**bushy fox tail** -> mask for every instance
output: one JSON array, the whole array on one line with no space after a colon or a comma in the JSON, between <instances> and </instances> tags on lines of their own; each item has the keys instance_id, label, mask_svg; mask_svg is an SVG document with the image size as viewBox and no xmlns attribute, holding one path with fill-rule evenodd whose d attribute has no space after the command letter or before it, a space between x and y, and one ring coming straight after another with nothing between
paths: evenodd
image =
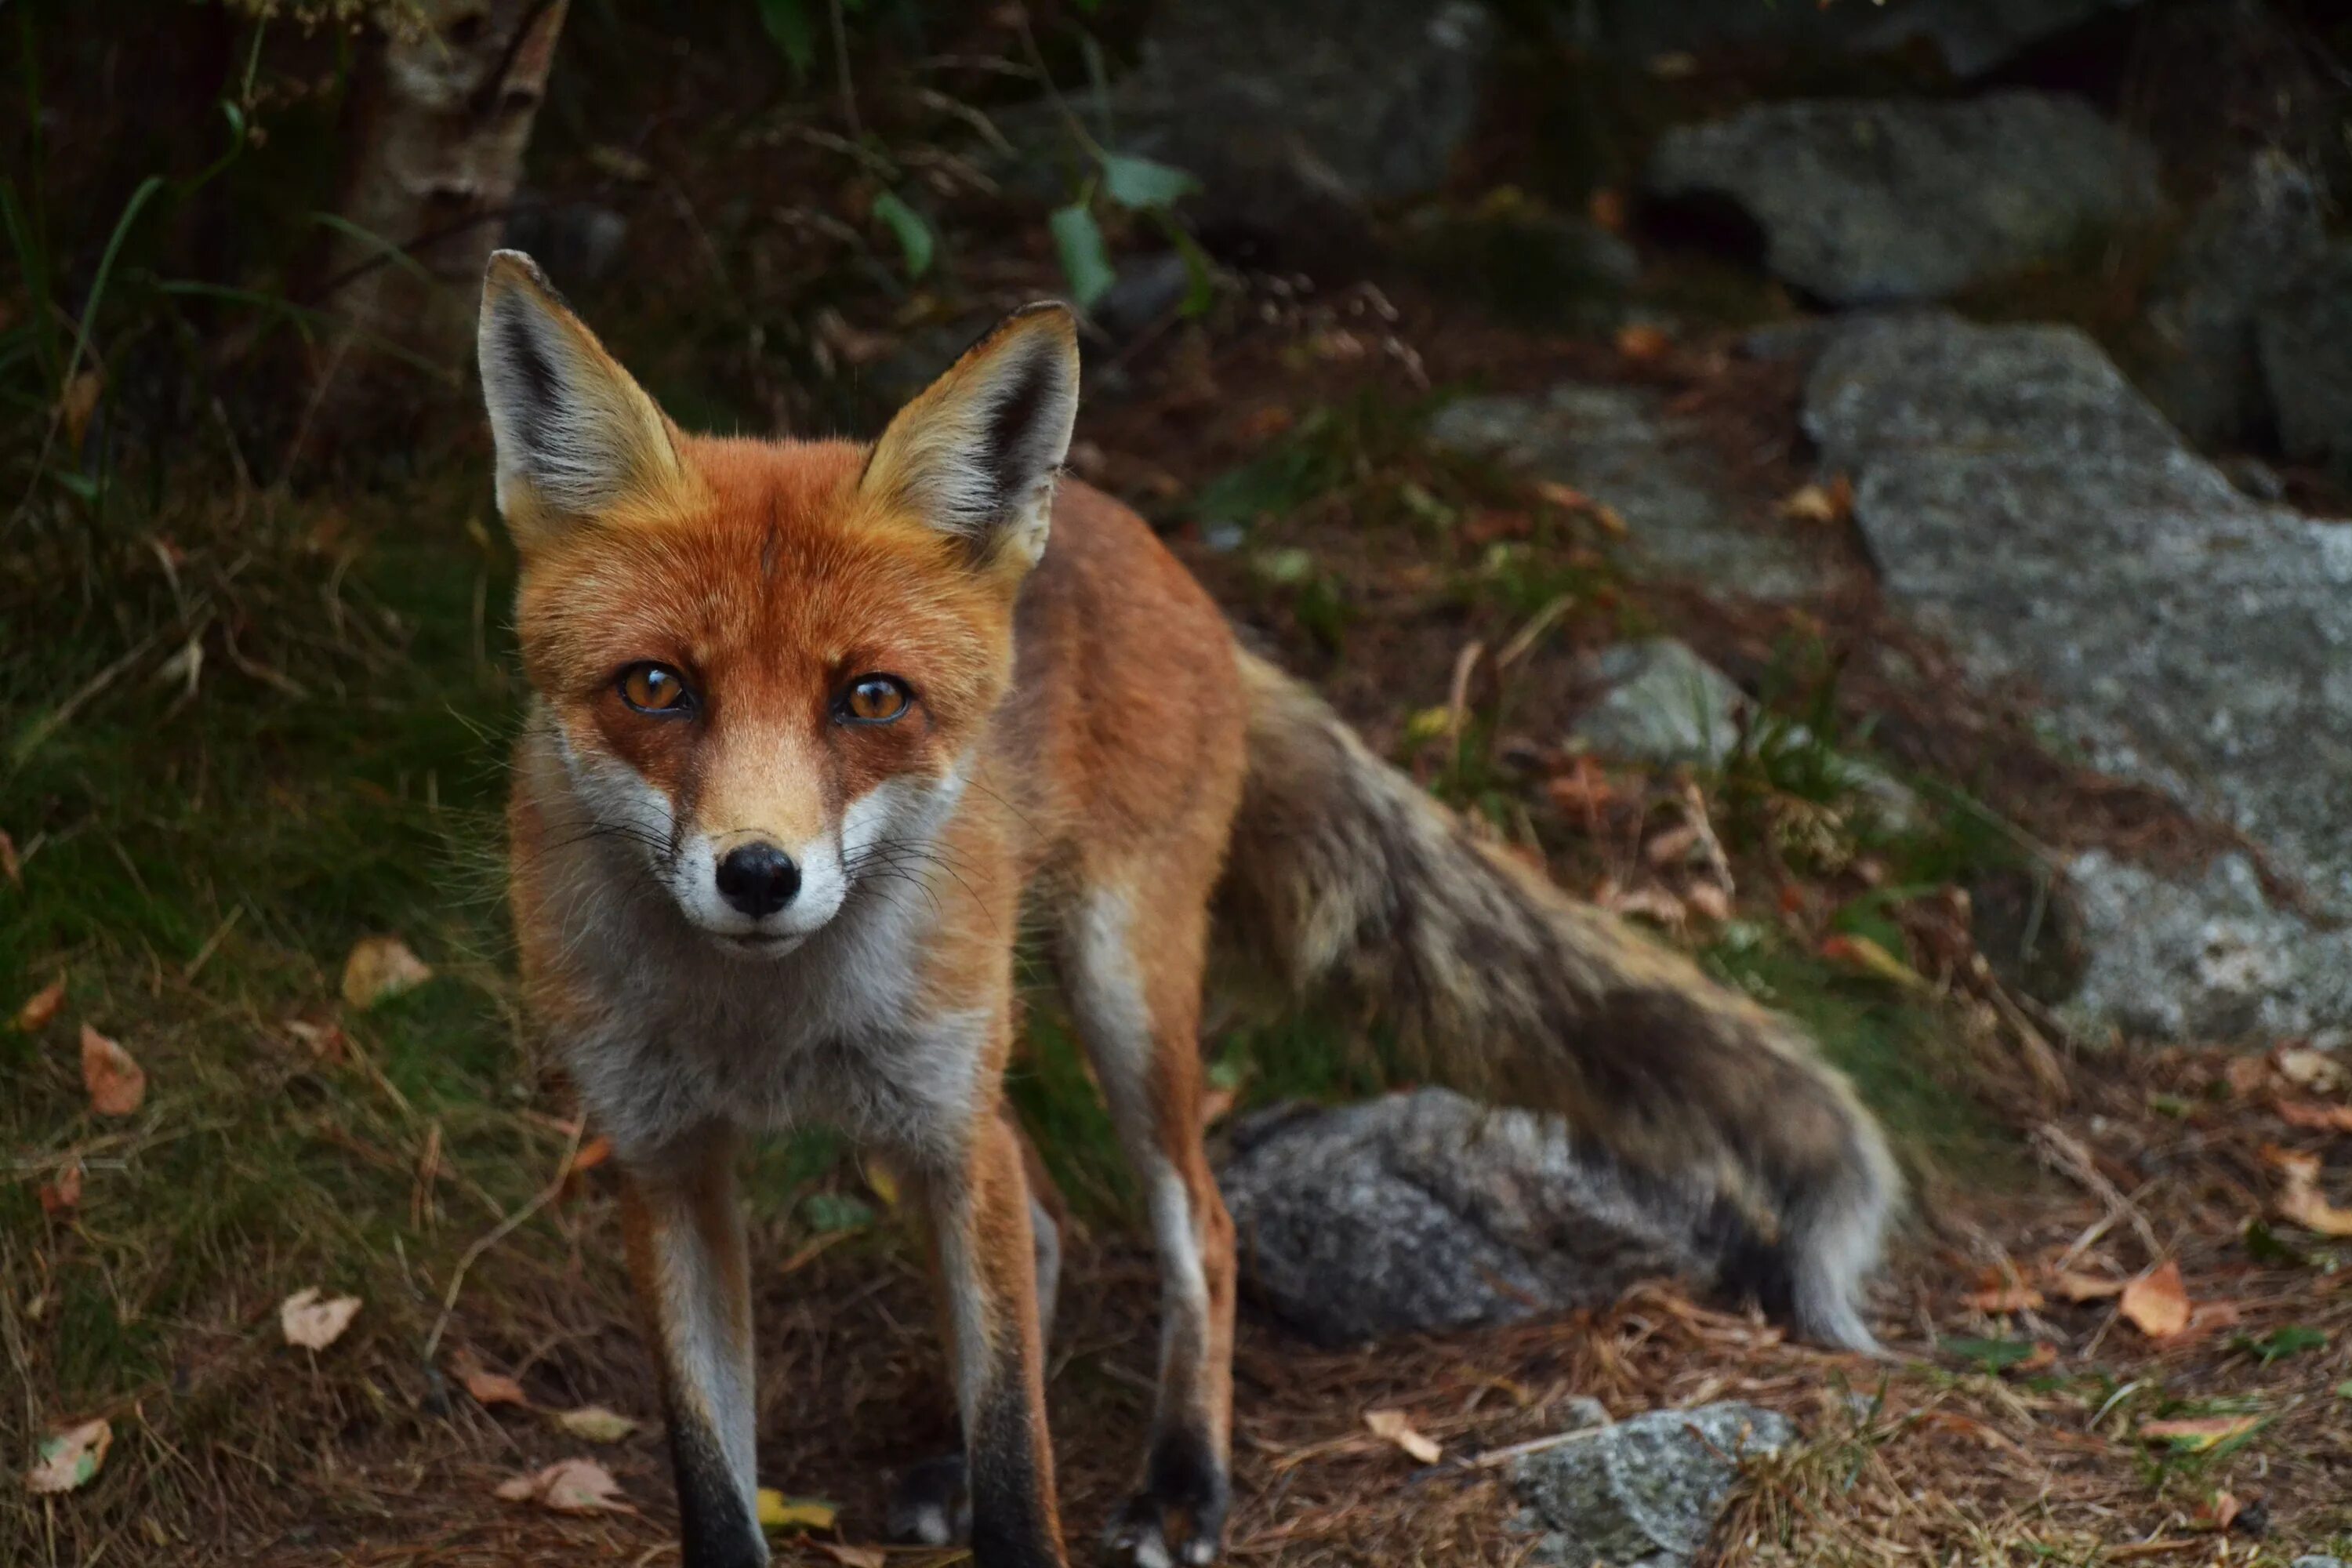
<instances>
[{"instance_id":1,"label":"bushy fox tail","mask_svg":"<svg viewBox=\"0 0 2352 1568\"><path fill-rule=\"evenodd\" d=\"M1228 861L1221 913L1244 954L1268 962L1297 994L1335 984L1354 994L1395 1040L1404 1068L1496 1102L1562 1113L1572 1133L1676 1205L1695 1208L1724 1260L1725 1278L1819 1342L1874 1350L1855 1303L1899 1196L1900 1179L1879 1127L1793 1025L1710 979L1695 964L1473 838L1456 816L1379 758L1311 691L1261 659L1243 655L1250 707L1247 781Z\"/></svg>"}]
</instances>

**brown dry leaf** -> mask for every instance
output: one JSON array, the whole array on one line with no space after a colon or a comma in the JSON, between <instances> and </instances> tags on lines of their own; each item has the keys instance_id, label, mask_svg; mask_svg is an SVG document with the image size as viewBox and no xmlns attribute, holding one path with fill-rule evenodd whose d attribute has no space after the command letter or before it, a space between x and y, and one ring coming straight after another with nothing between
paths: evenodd
<instances>
[{"instance_id":1,"label":"brown dry leaf","mask_svg":"<svg viewBox=\"0 0 2352 1568\"><path fill-rule=\"evenodd\" d=\"M561 1460L532 1474L513 1478L496 1488L496 1495L506 1500L530 1503L560 1513L589 1513L605 1511L634 1513L635 1509L621 1496L617 1481L604 1467L592 1459L576 1458Z\"/></svg>"},{"instance_id":2,"label":"brown dry leaf","mask_svg":"<svg viewBox=\"0 0 2352 1568\"><path fill-rule=\"evenodd\" d=\"M1546 504L1571 513L1590 512L1599 504L1589 495L1563 482L1552 479L1538 479L1530 486L1535 495Z\"/></svg>"},{"instance_id":3,"label":"brown dry leaf","mask_svg":"<svg viewBox=\"0 0 2352 1568\"><path fill-rule=\"evenodd\" d=\"M1844 524L1852 516L1853 500L1852 482L1843 473L1833 476L1828 482L1806 482L1783 499L1776 509L1776 515L1784 520L1822 526Z\"/></svg>"},{"instance_id":4,"label":"brown dry leaf","mask_svg":"<svg viewBox=\"0 0 2352 1568\"><path fill-rule=\"evenodd\" d=\"M1825 938L1819 950L1823 959L1889 982L1906 989L1926 992L1934 989L1923 976L1876 942L1865 936L1840 933Z\"/></svg>"},{"instance_id":5,"label":"brown dry leaf","mask_svg":"<svg viewBox=\"0 0 2352 1568\"><path fill-rule=\"evenodd\" d=\"M2199 1452L2208 1450L2229 1439L2248 1433L2263 1424L2264 1417L2258 1415L2215 1416L2145 1422L2137 1430L2142 1437L2167 1443L2178 1451Z\"/></svg>"},{"instance_id":6,"label":"brown dry leaf","mask_svg":"<svg viewBox=\"0 0 2352 1568\"><path fill-rule=\"evenodd\" d=\"M86 433L104 389L105 380L102 372L94 367L79 372L67 384L58 403L69 451L79 454L82 447Z\"/></svg>"},{"instance_id":7,"label":"brown dry leaf","mask_svg":"<svg viewBox=\"0 0 2352 1568\"><path fill-rule=\"evenodd\" d=\"M4 830L0 830L0 872L12 885L22 886L22 861L16 846L12 837Z\"/></svg>"},{"instance_id":8,"label":"brown dry leaf","mask_svg":"<svg viewBox=\"0 0 2352 1568\"><path fill-rule=\"evenodd\" d=\"M106 1419L99 1418L45 1436L37 1448L37 1461L26 1475L26 1489L36 1495L53 1495L74 1491L92 1479L102 1466L112 1441L111 1426Z\"/></svg>"},{"instance_id":9,"label":"brown dry leaf","mask_svg":"<svg viewBox=\"0 0 2352 1568\"><path fill-rule=\"evenodd\" d=\"M37 1200L45 1215L55 1215L78 1206L82 1194L84 1173L79 1159L70 1159L52 1180L41 1184L37 1192Z\"/></svg>"},{"instance_id":10,"label":"brown dry leaf","mask_svg":"<svg viewBox=\"0 0 2352 1568\"><path fill-rule=\"evenodd\" d=\"M1288 431L1296 422L1296 415L1290 407L1277 404L1266 404L1253 409L1240 420L1235 433L1244 440L1255 443L1269 440Z\"/></svg>"},{"instance_id":11,"label":"brown dry leaf","mask_svg":"<svg viewBox=\"0 0 2352 1568\"><path fill-rule=\"evenodd\" d=\"M1979 1312L2008 1314L2038 1310L2046 1304L2042 1292L2021 1283L2011 1282L1969 1292L1963 1297L1963 1304Z\"/></svg>"},{"instance_id":12,"label":"brown dry leaf","mask_svg":"<svg viewBox=\"0 0 2352 1568\"><path fill-rule=\"evenodd\" d=\"M2344 1089L2352 1079L2342 1062L2331 1054L2308 1047L2288 1047L2276 1051L2272 1060L2279 1074L2299 1088L2316 1093L2329 1093Z\"/></svg>"},{"instance_id":13,"label":"brown dry leaf","mask_svg":"<svg viewBox=\"0 0 2352 1568\"><path fill-rule=\"evenodd\" d=\"M2179 1334L2189 1326L2192 1310L2178 1263L2170 1259L2134 1279L2121 1291L2118 1309L2122 1316L2151 1339L2163 1340Z\"/></svg>"},{"instance_id":14,"label":"brown dry leaf","mask_svg":"<svg viewBox=\"0 0 2352 1568\"><path fill-rule=\"evenodd\" d=\"M529 1408L530 1401L518 1380L508 1374L490 1371L469 1351L461 1351L452 1355L450 1368L472 1398L485 1406L509 1405Z\"/></svg>"},{"instance_id":15,"label":"brown dry leaf","mask_svg":"<svg viewBox=\"0 0 2352 1568\"><path fill-rule=\"evenodd\" d=\"M1413 1427L1404 1412L1393 1409L1376 1409L1365 1412L1363 1424L1373 1435L1393 1444L1420 1464L1434 1464L1444 1457L1441 1447Z\"/></svg>"},{"instance_id":16,"label":"brown dry leaf","mask_svg":"<svg viewBox=\"0 0 2352 1568\"><path fill-rule=\"evenodd\" d=\"M2313 1101L2300 1101L2281 1100L2274 1102L2273 1110L2288 1125L2303 1129L2352 1133L2352 1105L2341 1105Z\"/></svg>"},{"instance_id":17,"label":"brown dry leaf","mask_svg":"<svg viewBox=\"0 0 2352 1568\"><path fill-rule=\"evenodd\" d=\"M2054 1345L2046 1342L2036 1342L2032 1351L2025 1358L2011 1363L2003 1370L2011 1376L2030 1374L2045 1371L2055 1364L2058 1359L2058 1352Z\"/></svg>"},{"instance_id":18,"label":"brown dry leaf","mask_svg":"<svg viewBox=\"0 0 2352 1568\"><path fill-rule=\"evenodd\" d=\"M2127 1282L2062 1268L2051 1276L2050 1289L2060 1298L2069 1302L2081 1303L2107 1300L2118 1295L2129 1287Z\"/></svg>"},{"instance_id":19,"label":"brown dry leaf","mask_svg":"<svg viewBox=\"0 0 2352 1568\"><path fill-rule=\"evenodd\" d=\"M287 1298L280 1304L281 1331L287 1344L317 1352L328 1348L344 1333L363 1304L359 1297L321 1298L320 1289L311 1286Z\"/></svg>"},{"instance_id":20,"label":"brown dry leaf","mask_svg":"<svg viewBox=\"0 0 2352 1568\"><path fill-rule=\"evenodd\" d=\"M21 1005L15 1016L15 1027L21 1032L33 1033L46 1026L58 1013L66 997L67 977L61 972L52 982L37 992Z\"/></svg>"},{"instance_id":21,"label":"brown dry leaf","mask_svg":"<svg viewBox=\"0 0 2352 1568\"><path fill-rule=\"evenodd\" d=\"M2267 1089L2273 1074L2271 1063L2266 1058L2255 1056L2242 1056L2231 1058L2223 1068L2223 1079L2238 1098L2251 1098Z\"/></svg>"},{"instance_id":22,"label":"brown dry leaf","mask_svg":"<svg viewBox=\"0 0 2352 1568\"><path fill-rule=\"evenodd\" d=\"M623 1440L637 1428L638 1422L600 1405L591 1405L555 1414L552 1418L556 1426L570 1435L593 1443L608 1444Z\"/></svg>"},{"instance_id":23,"label":"brown dry leaf","mask_svg":"<svg viewBox=\"0 0 2352 1568\"><path fill-rule=\"evenodd\" d=\"M2320 1235L2332 1237L2352 1237L2352 1209L2338 1208L2329 1202L2319 1184L2320 1162L2317 1156L2272 1146L2263 1149L2263 1157L2282 1172L2283 1186L2274 1203L2275 1213L2283 1219Z\"/></svg>"},{"instance_id":24,"label":"brown dry leaf","mask_svg":"<svg viewBox=\"0 0 2352 1568\"><path fill-rule=\"evenodd\" d=\"M1590 754L1580 754L1571 760L1566 770L1548 780L1545 786L1549 800L1561 813L1589 823L1616 797L1604 765Z\"/></svg>"},{"instance_id":25,"label":"brown dry leaf","mask_svg":"<svg viewBox=\"0 0 2352 1568\"><path fill-rule=\"evenodd\" d=\"M1614 342L1617 351L1623 358L1635 363L1649 363L1663 357L1671 349L1671 340L1664 331L1654 325L1637 323L1622 327L1615 335Z\"/></svg>"},{"instance_id":26,"label":"brown dry leaf","mask_svg":"<svg viewBox=\"0 0 2352 1568\"><path fill-rule=\"evenodd\" d=\"M881 1548L827 1542L819 1542L817 1546L846 1568L887 1568L887 1555Z\"/></svg>"},{"instance_id":27,"label":"brown dry leaf","mask_svg":"<svg viewBox=\"0 0 2352 1568\"><path fill-rule=\"evenodd\" d=\"M593 1169L606 1162L612 1156L613 1149L610 1139L601 1136L591 1139L579 1148L571 1160L568 1172L574 1174Z\"/></svg>"},{"instance_id":28,"label":"brown dry leaf","mask_svg":"<svg viewBox=\"0 0 2352 1568\"><path fill-rule=\"evenodd\" d=\"M341 993L345 1003L359 1010L366 1010L389 998L416 988L432 978L434 973L398 936L376 935L361 939L349 952L341 979Z\"/></svg>"},{"instance_id":29,"label":"brown dry leaf","mask_svg":"<svg viewBox=\"0 0 2352 1568\"><path fill-rule=\"evenodd\" d=\"M284 1026L288 1034L305 1047L314 1058L324 1062L340 1062L348 1056L348 1041L340 1026L331 1024L320 1024L301 1019L288 1019Z\"/></svg>"},{"instance_id":30,"label":"brown dry leaf","mask_svg":"<svg viewBox=\"0 0 2352 1568\"><path fill-rule=\"evenodd\" d=\"M142 1103L146 1084L144 1074L133 1058L118 1043L85 1024L79 1036L82 1075L94 1110L102 1116L123 1117L135 1113Z\"/></svg>"},{"instance_id":31,"label":"brown dry leaf","mask_svg":"<svg viewBox=\"0 0 2352 1568\"><path fill-rule=\"evenodd\" d=\"M2226 1532L2242 1510L2242 1503L2232 1494L2223 1490L2196 1510L2194 1521L2199 1528L2218 1532Z\"/></svg>"},{"instance_id":32,"label":"brown dry leaf","mask_svg":"<svg viewBox=\"0 0 2352 1568\"><path fill-rule=\"evenodd\" d=\"M1612 233L1623 233L1628 222L1627 204L1623 193L1614 187L1601 186L1592 191L1587 201L1588 216L1595 225Z\"/></svg>"}]
</instances>

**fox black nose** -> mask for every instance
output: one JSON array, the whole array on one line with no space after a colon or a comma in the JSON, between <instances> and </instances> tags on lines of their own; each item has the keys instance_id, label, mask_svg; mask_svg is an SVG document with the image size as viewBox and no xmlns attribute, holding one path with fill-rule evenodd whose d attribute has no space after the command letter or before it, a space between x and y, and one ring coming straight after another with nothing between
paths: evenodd
<instances>
[{"instance_id":1,"label":"fox black nose","mask_svg":"<svg viewBox=\"0 0 2352 1568\"><path fill-rule=\"evenodd\" d=\"M776 846L757 841L730 849L719 862L716 872L717 889L729 904L753 919L764 918L782 909L794 898L801 885L801 871L795 862Z\"/></svg>"}]
</instances>

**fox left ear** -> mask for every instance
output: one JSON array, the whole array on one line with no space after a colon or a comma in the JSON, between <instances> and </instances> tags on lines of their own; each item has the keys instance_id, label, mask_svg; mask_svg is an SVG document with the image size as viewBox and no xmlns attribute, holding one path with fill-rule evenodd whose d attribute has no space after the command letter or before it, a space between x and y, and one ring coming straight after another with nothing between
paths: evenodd
<instances>
[{"instance_id":1,"label":"fox left ear","mask_svg":"<svg viewBox=\"0 0 2352 1568\"><path fill-rule=\"evenodd\" d=\"M1049 301L1024 308L1003 321L893 419L876 447L862 483L866 492L910 510L936 529L969 542L976 559L1034 564L1045 548L1054 481L1069 447L1077 402L1078 353L1074 317L1066 306Z\"/></svg>"}]
</instances>

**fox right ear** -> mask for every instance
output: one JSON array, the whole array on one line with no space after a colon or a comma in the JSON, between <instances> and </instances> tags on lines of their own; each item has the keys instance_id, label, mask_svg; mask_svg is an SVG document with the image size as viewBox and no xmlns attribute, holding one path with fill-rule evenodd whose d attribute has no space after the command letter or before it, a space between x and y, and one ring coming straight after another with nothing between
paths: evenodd
<instances>
[{"instance_id":1,"label":"fox right ear","mask_svg":"<svg viewBox=\"0 0 2352 1568\"><path fill-rule=\"evenodd\" d=\"M674 426L561 300L533 259L518 250L495 251L485 276L478 331L478 357L484 396L497 450L497 502L519 542L525 546L572 521L657 496L681 476Z\"/></svg>"}]
</instances>

